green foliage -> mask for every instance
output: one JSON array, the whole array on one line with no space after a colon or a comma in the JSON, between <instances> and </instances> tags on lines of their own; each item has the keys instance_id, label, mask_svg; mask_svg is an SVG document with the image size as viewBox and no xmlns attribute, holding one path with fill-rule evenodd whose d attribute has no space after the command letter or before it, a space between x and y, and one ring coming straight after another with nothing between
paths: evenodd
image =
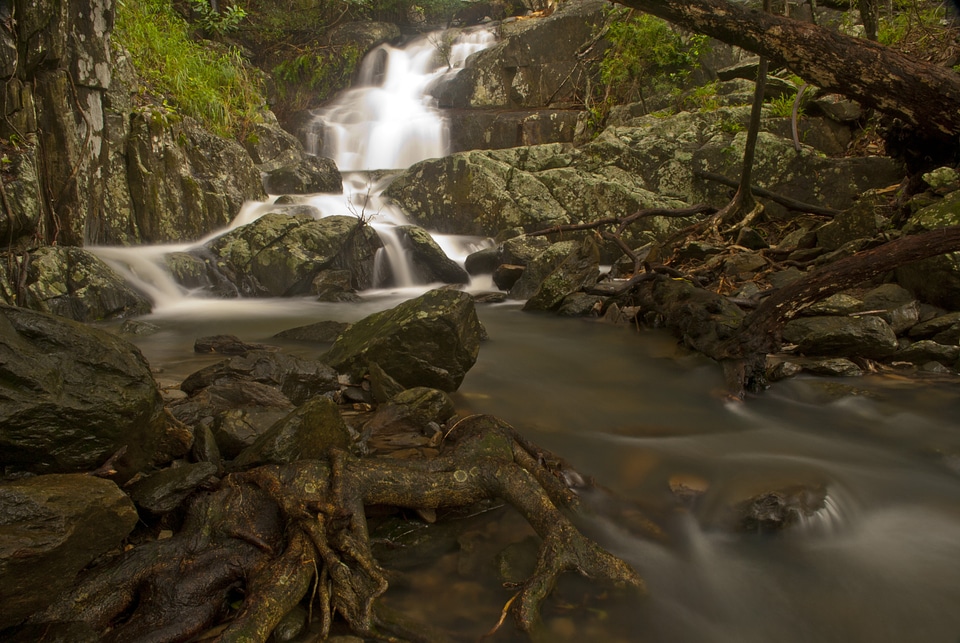
<instances>
[{"instance_id":1,"label":"green foliage","mask_svg":"<svg viewBox=\"0 0 960 643\"><path fill-rule=\"evenodd\" d=\"M265 102L258 77L249 71L238 49L192 40L190 26L172 7L170 0L117 0L116 23L113 39L115 44L129 51L136 70L146 85L141 92L141 100L162 104L166 116L192 116L219 135L239 137L251 123L258 121Z\"/></svg>"},{"instance_id":2,"label":"green foliage","mask_svg":"<svg viewBox=\"0 0 960 643\"><path fill-rule=\"evenodd\" d=\"M796 93L779 96L766 102L773 117L784 117L788 118L792 117L794 103L796 98ZM798 115L803 113L802 103L798 111Z\"/></svg>"},{"instance_id":3,"label":"green foliage","mask_svg":"<svg viewBox=\"0 0 960 643\"><path fill-rule=\"evenodd\" d=\"M347 86L361 58L362 51L353 44L329 50L312 50L282 61L271 70L277 80L279 97L289 111L298 111L309 106L316 97L328 95L343 87Z\"/></svg>"},{"instance_id":4,"label":"green foliage","mask_svg":"<svg viewBox=\"0 0 960 643\"><path fill-rule=\"evenodd\" d=\"M700 35L685 36L671 28L667 22L650 15L617 10L605 36L611 44L600 63L600 82L604 95L591 106L595 121L602 122L611 105L639 100L646 107L644 92L650 90L669 94L687 78L707 49L707 37Z\"/></svg>"},{"instance_id":5,"label":"green foliage","mask_svg":"<svg viewBox=\"0 0 960 643\"><path fill-rule=\"evenodd\" d=\"M191 0L192 8L197 17L197 22L206 34L220 36L237 30L241 21L247 16L246 11L237 5L231 5L220 12L215 11L210 4L209 0Z\"/></svg>"},{"instance_id":6,"label":"green foliage","mask_svg":"<svg viewBox=\"0 0 960 643\"><path fill-rule=\"evenodd\" d=\"M696 109L705 112L715 111L722 106L719 94L719 82L715 81L698 87L684 97L681 104L684 109Z\"/></svg>"},{"instance_id":7,"label":"green foliage","mask_svg":"<svg viewBox=\"0 0 960 643\"><path fill-rule=\"evenodd\" d=\"M917 39L928 40L932 32L943 30L943 22L946 17L946 6L941 2L928 2L921 0L895 0L894 5L894 12L889 15L881 14L877 38L880 43L889 46L899 46L907 44Z\"/></svg>"}]
</instances>

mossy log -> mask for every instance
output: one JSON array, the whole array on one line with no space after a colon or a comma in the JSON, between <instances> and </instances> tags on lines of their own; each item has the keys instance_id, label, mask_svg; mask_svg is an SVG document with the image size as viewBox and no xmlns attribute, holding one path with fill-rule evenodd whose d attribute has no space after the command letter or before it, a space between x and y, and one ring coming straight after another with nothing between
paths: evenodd
<instances>
[{"instance_id":1,"label":"mossy log","mask_svg":"<svg viewBox=\"0 0 960 643\"><path fill-rule=\"evenodd\" d=\"M189 508L182 528L173 538L150 542L88 572L84 579L51 607L31 619L34 624L84 621L101 635L103 641L185 641L229 618L218 641L265 641L282 618L304 600L308 600L325 636L338 617L357 635L392 640L405 636L377 607L377 599L388 589L385 574L371 552L364 506L383 505L423 509L471 505L485 499L500 498L515 506L543 539L535 570L510 605L519 628L532 632L539 624L539 607L563 571L575 571L597 581L643 590L643 582L633 569L579 532L566 513L578 510L578 498L565 484L554 457L523 441L508 424L489 416L468 416L447 434L441 454L433 460L409 461L358 458L337 449L326 459L265 466L226 476L217 489L197 495ZM243 597L239 610L233 614L229 603Z\"/></svg>"}]
</instances>

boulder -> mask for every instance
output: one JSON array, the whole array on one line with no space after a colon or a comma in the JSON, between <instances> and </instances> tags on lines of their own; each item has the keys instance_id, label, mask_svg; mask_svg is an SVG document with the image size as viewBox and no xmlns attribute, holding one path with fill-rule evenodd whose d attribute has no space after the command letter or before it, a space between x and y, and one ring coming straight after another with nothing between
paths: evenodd
<instances>
[{"instance_id":1,"label":"boulder","mask_svg":"<svg viewBox=\"0 0 960 643\"><path fill-rule=\"evenodd\" d=\"M281 168L298 166L304 160L304 153L303 146L297 138L279 126L275 116L270 112L266 112L264 120L250 125L247 134L241 142L260 172L269 174Z\"/></svg>"},{"instance_id":2,"label":"boulder","mask_svg":"<svg viewBox=\"0 0 960 643\"><path fill-rule=\"evenodd\" d=\"M519 278L509 291L509 298L514 299L527 300L536 293L541 283L573 253L577 250L580 244L574 241L562 241L549 246L528 263Z\"/></svg>"},{"instance_id":3,"label":"boulder","mask_svg":"<svg viewBox=\"0 0 960 643\"><path fill-rule=\"evenodd\" d=\"M919 303L911 293L897 284L888 283L873 289L863 295L863 311L869 311L887 322L898 336L918 323L920 311Z\"/></svg>"},{"instance_id":4,"label":"boulder","mask_svg":"<svg viewBox=\"0 0 960 643\"><path fill-rule=\"evenodd\" d=\"M470 277L466 270L453 260L449 258L428 232L419 226L409 225L397 226L396 233L408 257L414 282L427 284L439 282L451 284L464 284L469 283Z\"/></svg>"},{"instance_id":5,"label":"boulder","mask_svg":"<svg viewBox=\"0 0 960 643\"><path fill-rule=\"evenodd\" d=\"M567 296L579 292L584 288L595 284L599 277L600 254L597 246L591 237L585 237L578 247L565 258L539 285L537 289L524 305L523 309L529 311L552 311L558 308Z\"/></svg>"},{"instance_id":6,"label":"boulder","mask_svg":"<svg viewBox=\"0 0 960 643\"><path fill-rule=\"evenodd\" d=\"M305 156L299 160L296 164L284 166L265 172L263 179L264 188L271 194L302 194L325 193L341 193L343 188L342 183L342 177L333 160L325 157Z\"/></svg>"},{"instance_id":7,"label":"boulder","mask_svg":"<svg viewBox=\"0 0 960 643\"><path fill-rule=\"evenodd\" d=\"M951 310L960 310L960 252L953 252L908 264L895 269L898 283L912 292L921 300ZM909 220L902 230L909 234L960 224L960 190L950 193L941 200L918 211Z\"/></svg>"},{"instance_id":8,"label":"boulder","mask_svg":"<svg viewBox=\"0 0 960 643\"><path fill-rule=\"evenodd\" d=\"M302 214L287 215L280 212L271 212L207 243L207 248L216 258L216 269L246 296L300 296L310 294L313 281L320 272L329 269L345 269L351 272L354 287L359 290L372 287L374 259L381 242L375 231L355 218L348 216L334 216L318 219Z\"/></svg>"},{"instance_id":9,"label":"boulder","mask_svg":"<svg viewBox=\"0 0 960 643\"><path fill-rule=\"evenodd\" d=\"M185 398L171 402L169 407L170 411L177 420L195 429L201 426L209 426L213 428L219 444L221 436L217 430L224 414L237 409L250 409L250 414L258 418L265 413L268 418L265 428L294 406L286 396L273 386L249 380L236 379L209 385ZM220 447L226 456L229 449L227 444L220 443ZM252 433L257 436L261 431L254 429ZM247 435L249 431L241 430L240 434ZM278 409L282 412L270 415ZM253 422L257 427L261 423Z\"/></svg>"},{"instance_id":10,"label":"boulder","mask_svg":"<svg viewBox=\"0 0 960 643\"><path fill-rule=\"evenodd\" d=\"M896 335L888 324L877 316L868 315L860 317L808 317L791 320L783 327L783 340L796 344L798 352L806 355L841 356L859 356L876 359L886 357L893 353L898 347Z\"/></svg>"},{"instance_id":11,"label":"boulder","mask_svg":"<svg viewBox=\"0 0 960 643\"><path fill-rule=\"evenodd\" d=\"M314 397L277 422L252 445L239 454L232 464L236 470L264 464L284 464L304 459L321 459L327 456L331 448L346 449L351 442L350 433L341 416L335 402L325 397Z\"/></svg>"},{"instance_id":12,"label":"boulder","mask_svg":"<svg viewBox=\"0 0 960 643\"><path fill-rule=\"evenodd\" d=\"M454 415L455 410L453 402L446 392L426 387L415 387L400 392L384 404L380 405L372 416L363 427L363 436L370 437L389 433L408 432L426 434L429 423L441 425Z\"/></svg>"},{"instance_id":13,"label":"boulder","mask_svg":"<svg viewBox=\"0 0 960 643\"><path fill-rule=\"evenodd\" d=\"M895 361L909 362L916 365L922 365L932 361L951 366L955 364L960 356L960 346L941 344L931 340L920 340L900 350L890 358Z\"/></svg>"},{"instance_id":14,"label":"boulder","mask_svg":"<svg viewBox=\"0 0 960 643\"><path fill-rule=\"evenodd\" d=\"M349 374L357 382L376 364L387 374L404 387L426 386L450 392L457 389L478 356L481 337L481 329L472 298L466 293L442 289L430 291L419 297L405 302L392 309L373 314L354 324L339 337L331 349L322 359L339 372Z\"/></svg>"},{"instance_id":15,"label":"boulder","mask_svg":"<svg viewBox=\"0 0 960 643\"><path fill-rule=\"evenodd\" d=\"M98 557L119 546L136 525L138 516L132 502L113 482L81 474L57 474L25 478L17 481L0 483L0 611L0 630L16 625L33 613L46 607L64 590L71 586L78 572Z\"/></svg>"},{"instance_id":16,"label":"boulder","mask_svg":"<svg viewBox=\"0 0 960 643\"><path fill-rule=\"evenodd\" d=\"M10 471L31 471L40 473L77 472L95 469L124 447L126 452L114 465L123 481L149 464L164 432L165 422L162 399L147 362L136 347L115 335L63 318L0 304L0 359L4 374L0 384L0 463Z\"/></svg>"},{"instance_id":17,"label":"boulder","mask_svg":"<svg viewBox=\"0 0 960 643\"><path fill-rule=\"evenodd\" d=\"M931 338L940 333L947 331L952 327L960 323L960 312L953 312L940 315L919 323L912 327L908 333L909 337L916 339Z\"/></svg>"},{"instance_id":18,"label":"boulder","mask_svg":"<svg viewBox=\"0 0 960 643\"><path fill-rule=\"evenodd\" d=\"M203 388L235 382L253 382L275 387L281 391L285 397L295 404L301 404L310 398L339 390L339 385L336 372L325 364L318 361L304 359L290 354L267 351L251 351L242 355L208 366L188 376L181 384L180 389L191 395Z\"/></svg>"},{"instance_id":19,"label":"boulder","mask_svg":"<svg viewBox=\"0 0 960 643\"><path fill-rule=\"evenodd\" d=\"M334 321L322 321L307 325L293 328L282 331L273 336L276 338L299 341L330 343L334 342L339 335L349 327L349 323Z\"/></svg>"},{"instance_id":20,"label":"boulder","mask_svg":"<svg viewBox=\"0 0 960 643\"><path fill-rule=\"evenodd\" d=\"M139 480L129 486L128 493L137 506L154 514L163 514L174 510L203 483L211 481L217 474L217 465L210 462L184 463L183 465L164 469Z\"/></svg>"},{"instance_id":21,"label":"boulder","mask_svg":"<svg viewBox=\"0 0 960 643\"><path fill-rule=\"evenodd\" d=\"M142 294L131 287L121 276L95 255L81 248L64 246L46 246L37 249L20 265L25 266L26 276L22 280L18 270L8 278L6 271L0 271L0 287L6 300L10 303L18 302L24 307L84 322L92 322L147 314L152 310L151 302ZM20 284L25 286L21 299L16 295Z\"/></svg>"}]
</instances>

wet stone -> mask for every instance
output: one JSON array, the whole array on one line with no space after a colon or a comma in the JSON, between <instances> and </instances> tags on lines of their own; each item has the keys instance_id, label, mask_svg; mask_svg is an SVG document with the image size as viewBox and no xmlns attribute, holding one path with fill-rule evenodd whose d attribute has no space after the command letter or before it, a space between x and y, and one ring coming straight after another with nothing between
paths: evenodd
<instances>
[{"instance_id":1,"label":"wet stone","mask_svg":"<svg viewBox=\"0 0 960 643\"><path fill-rule=\"evenodd\" d=\"M217 473L217 466L210 462L201 462L168 468L139 480L129 487L128 492L138 506L155 514L163 514L171 511L179 505L202 484L213 479Z\"/></svg>"},{"instance_id":2,"label":"wet stone","mask_svg":"<svg viewBox=\"0 0 960 643\"><path fill-rule=\"evenodd\" d=\"M833 359L811 360L805 362L802 367L804 371L817 375L833 376L840 377L857 377L862 375L863 373L859 366L847 359L843 358L837 358Z\"/></svg>"}]
</instances>

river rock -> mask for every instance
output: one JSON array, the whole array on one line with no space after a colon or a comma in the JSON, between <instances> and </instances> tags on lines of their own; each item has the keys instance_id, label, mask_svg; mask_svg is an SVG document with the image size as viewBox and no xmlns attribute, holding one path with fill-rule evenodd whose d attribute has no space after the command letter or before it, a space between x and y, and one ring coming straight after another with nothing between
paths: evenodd
<instances>
[{"instance_id":1,"label":"river rock","mask_svg":"<svg viewBox=\"0 0 960 643\"><path fill-rule=\"evenodd\" d=\"M282 168L293 168L299 165L304 159L304 153L303 146L297 138L279 126L275 116L272 112L266 112L262 121L253 123L248 126L248 133L241 142L259 171L268 175Z\"/></svg>"},{"instance_id":2,"label":"river rock","mask_svg":"<svg viewBox=\"0 0 960 643\"><path fill-rule=\"evenodd\" d=\"M542 281L522 309L529 311L552 311L558 308L566 297L595 284L599 277L600 256L598 247L591 237L585 237L582 243L574 250ZM528 270L525 274L532 274L532 270Z\"/></svg>"},{"instance_id":3,"label":"river rock","mask_svg":"<svg viewBox=\"0 0 960 643\"><path fill-rule=\"evenodd\" d=\"M138 516L132 502L113 482L90 476L75 474L60 474L33 477L0 484L0 617L0 630L17 624L32 613L49 605L59 593L71 585L80 570L99 556L119 546L137 523Z\"/></svg>"},{"instance_id":4,"label":"river rock","mask_svg":"<svg viewBox=\"0 0 960 643\"><path fill-rule=\"evenodd\" d=\"M194 352L204 354L213 353L227 355L244 355L252 351L260 351L269 349L266 345L255 343L248 343L233 335L214 335L197 338L194 343Z\"/></svg>"},{"instance_id":5,"label":"river rock","mask_svg":"<svg viewBox=\"0 0 960 643\"><path fill-rule=\"evenodd\" d=\"M137 506L154 514L167 513L175 509L202 484L211 480L217 475L217 465L210 462L199 462L197 463L187 463L167 468L140 479L128 486L128 493Z\"/></svg>"},{"instance_id":6,"label":"river rock","mask_svg":"<svg viewBox=\"0 0 960 643\"><path fill-rule=\"evenodd\" d=\"M363 427L363 435L368 438L397 433L412 433L423 436L428 434L428 424L442 425L454 414L455 410L453 402L448 394L442 391L426 387L416 387L400 392L384 404L380 405Z\"/></svg>"},{"instance_id":7,"label":"river rock","mask_svg":"<svg viewBox=\"0 0 960 643\"><path fill-rule=\"evenodd\" d=\"M274 386L249 380L228 378L225 382L211 384L193 392L189 397L171 402L169 408L176 419L194 429L203 425L212 426L216 432L218 419L225 413L235 409L246 409L281 410L285 415L294 405L284 394ZM275 415L269 418L266 428L279 417ZM226 454L229 449L226 444L221 443L220 448ZM263 431L254 431L256 436ZM221 436L217 435L218 443Z\"/></svg>"},{"instance_id":8,"label":"river rock","mask_svg":"<svg viewBox=\"0 0 960 643\"><path fill-rule=\"evenodd\" d=\"M862 300L847 293L837 293L814 303L801 311L800 316L846 316L864 310L864 304Z\"/></svg>"},{"instance_id":9,"label":"river rock","mask_svg":"<svg viewBox=\"0 0 960 643\"><path fill-rule=\"evenodd\" d=\"M464 263L464 267L468 274L472 276L483 274L492 274L501 263L501 250L499 246L492 246L474 252L467 256Z\"/></svg>"},{"instance_id":10,"label":"river rock","mask_svg":"<svg viewBox=\"0 0 960 643\"><path fill-rule=\"evenodd\" d=\"M98 321L147 314L152 308L150 301L124 281L122 277L99 258L82 248L62 246L40 247L21 263L21 271L26 265L25 288L19 305L36 310L84 322ZM7 271L0 271L0 291L9 303L17 302L19 270L8 280Z\"/></svg>"},{"instance_id":11,"label":"river rock","mask_svg":"<svg viewBox=\"0 0 960 643\"><path fill-rule=\"evenodd\" d=\"M960 252L954 252L910 263L895 269L898 283L912 292L923 301L952 310L960 310ZM914 214L903 228L904 232L910 234L960 224L960 190L949 193L941 200L920 210Z\"/></svg>"},{"instance_id":12,"label":"river rock","mask_svg":"<svg viewBox=\"0 0 960 643\"><path fill-rule=\"evenodd\" d=\"M410 225L397 226L396 231L399 239L409 260L409 264L415 283L432 283L439 282L451 284L464 284L469 283L470 277L466 270L450 258L446 254L427 231L418 226Z\"/></svg>"},{"instance_id":13,"label":"river rock","mask_svg":"<svg viewBox=\"0 0 960 643\"><path fill-rule=\"evenodd\" d=\"M545 236L531 236L522 234L503 241L500 246L501 263L513 265L526 266L552 244Z\"/></svg>"},{"instance_id":14,"label":"river rock","mask_svg":"<svg viewBox=\"0 0 960 643\"><path fill-rule=\"evenodd\" d=\"M911 344L894 354L891 359L895 361L909 362L913 364L920 365L933 361L946 365L953 366L960 357L960 346L941 344L931 340L921 340Z\"/></svg>"},{"instance_id":15,"label":"river rock","mask_svg":"<svg viewBox=\"0 0 960 643\"><path fill-rule=\"evenodd\" d=\"M956 324L960 324L960 312L953 312L936 316L932 318L917 324L910 329L908 333L909 337L914 339L927 338L931 338L940 333L947 331Z\"/></svg>"},{"instance_id":16,"label":"river rock","mask_svg":"<svg viewBox=\"0 0 960 643\"><path fill-rule=\"evenodd\" d=\"M527 264L520 277L511 288L508 296L512 299L526 300L533 296L544 281L555 270L572 254L577 250L580 244L574 241L564 241L550 245Z\"/></svg>"},{"instance_id":17,"label":"river rock","mask_svg":"<svg viewBox=\"0 0 960 643\"><path fill-rule=\"evenodd\" d=\"M812 374L837 377L858 377L864 374L862 369L853 362L845 358L832 358L828 359L814 359L804 361L802 365L803 370Z\"/></svg>"},{"instance_id":18,"label":"river rock","mask_svg":"<svg viewBox=\"0 0 960 643\"><path fill-rule=\"evenodd\" d=\"M326 343L331 343L335 341L339 334L346 330L350 324L345 322L331 321L322 321L311 324L285 330L278 333L273 337L282 339Z\"/></svg>"},{"instance_id":19,"label":"river rock","mask_svg":"<svg viewBox=\"0 0 960 643\"><path fill-rule=\"evenodd\" d=\"M338 390L339 386L336 371L320 361L309 360L289 354L269 351L252 351L212 365L190 374L181 384L180 389L192 395L203 388L216 384L222 385L231 382L255 382L275 387L294 404L301 404L309 398Z\"/></svg>"},{"instance_id":20,"label":"river rock","mask_svg":"<svg viewBox=\"0 0 960 643\"><path fill-rule=\"evenodd\" d=\"M304 156L295 165L283 166L265 173L263 179L264 188L271 194L301 194L324 193L342 193L342 177L333 160L325 157L309 156Z\"/></svg>"},{"instance_id":21,"label":"river rock","mask_svg":"<svg viewBox=\"0 0 960 643\"><path fill-rule=\"evenodd\" d=\"M0 459L8 471L32 471L40 473L77 472L95 469L125 446L126 454L115 463L120 477L124 480L150 463L164 431L165 421L162 399L149 367L138 349L120 337L63 318L0 304L0 359L4 373L0 385Z\"/></svg>"},{"instance_id":22,"label":"river rock","mask_svg":"<svg viewBox=\"0 0 960 643\"><path fill-rule=\"evenodd\" d=\"M404 387L426 386L450 392L457 389L466 373L476 361L481 339L481 328L472 299L467 293L441 289L429 291L394 308L371 315L354 324L339 337L331 349L322 359L338 371L349 375L359 382L374 362Z\"/></svg>"},{"instance_id":23,"label":"river rock","mask_svg":"<svg viewBox=\"0 0 960 643\"><path fill-rule=\"evenodd\" d=\"M890 326L878 317L870 315L861 317L808 317L791 320L783 327L783 340L797 345L797 351L805 355L844 356L853 355L876 359L890 356L898 347L897 338Z\"/></svg>"},{"instance_id":24,"label":"river rock","mask_svg":"<svg viewBox=\"0 0 960 643\"><path fill-rule=\"evenodd\" d=\"M873 289L863 295L863 310L870 311L888 323L897 335L903 333L918 323L920 312L919 303L911 293L897 284L888 283Z\"/></svg>"},{"instance_id":25,"label":"river rock","mask_svg":"<svg viewBox=\"0 0 960 643\"><path fill-rule=\"evenodd\" d=\"M321 459L327 456L331 448L346 449L351 442L350 433L341 416L335 402L325 397L314 397L277 422L252 445L239 454L232 464L236 470L269 463L282 464L304 459Z\"/></svg>"},{"instance_id":26,"label":"river rock","mask_svg":"<svg viewBox=\"0 0 960 643\"><path fill-rule=\"evenodd\" d=\"M333 216L317 219L301 214L287 215L280 212L273 212L264 215L252 223L238 228L208 243L207 247L216 257L217 269L238 287L239 292L249 296L300 296L309 294L313 280L321 271L332 268L351 270L354 288L361 290L373 286L373 268L376 251L381 247L380 239L372 228L349 216Z\"/></svg>"}]
</instances>

